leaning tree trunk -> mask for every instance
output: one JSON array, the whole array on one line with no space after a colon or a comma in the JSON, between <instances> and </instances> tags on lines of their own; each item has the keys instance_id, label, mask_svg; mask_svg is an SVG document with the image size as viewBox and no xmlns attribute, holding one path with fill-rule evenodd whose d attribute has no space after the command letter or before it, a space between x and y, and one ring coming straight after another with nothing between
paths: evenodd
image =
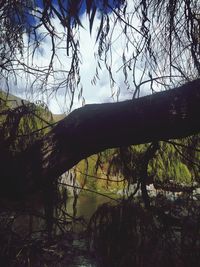
<instances>
[{"instance_id":1,"label":"leaning tree trunk","mask_svg":"<svg viewBox=\"0 0 200 267\"><path fill-rule=\"evenodd\" d=\"M56 125L46 136L17 157L13 159L5 159L5 162L1 162L2 166L8 166L4 176L1 177L2 182L1 194L8 191L22 193L32 191L40 185L45 185L46 182L54 180L64 172L70 169L82 159L105 149L129 145L133 145L185 137L200 132L200 79L194 81L177 88L132 100L122 102L114 103L97 104L87 105L74 111Z\"/></svg>"}]
</instances>

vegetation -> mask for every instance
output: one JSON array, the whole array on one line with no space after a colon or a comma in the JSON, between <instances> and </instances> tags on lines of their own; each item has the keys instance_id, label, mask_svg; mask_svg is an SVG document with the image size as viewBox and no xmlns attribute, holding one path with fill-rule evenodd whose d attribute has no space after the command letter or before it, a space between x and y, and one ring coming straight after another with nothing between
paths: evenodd
<instances>
[{"instance_id":1,"label":"vegetation","mask_svg":"<svg viewBox=\"0 0 200 267\"><path fill-rule=\"evenodd\" d=\"M95 19L100 23L96 33L97 51L97 64L96 75L93 80L93 85L97 82L103 63L108 72L114 99L118 97L123 86L129 90L132 100L114 105L86 106L80 110L72 112L68 117L58 124L44 137L40 136L35 144L24 145L30 141L23 142L22 154L18 158L26 158L26 170L22 169L22 163L18 162L17 157L9 159L9 164L13 165L18 177L26 177L25 180L34 180L35 175L42 181L55 179L75 165L81 160L104 149L171 139L185 137L199 132L198 114L199 66L199 37L199 6L197 1L169 1L165 2L149 1L135 1L131 4L126 1L65 1L54 2L24 1L18 3L12 1L0 4L1 14L0 22L2 30L0 51L1 55L1 81L9 88L10 81L19 82L18 77L25 75L29 82L28 91L35 93L39 89L41 93L53 94L66 87L65 96L69 96L70 102L69 111L73 106L74 98L77 94L79 99L83 98L83 93L80 74L81 63L80 42L78 33L83 26L82 21L83 14L87 15L90 32L94 31L94 25ZM112 57L115 49L114 40L120 36L124 45L119 54L120 70L124 75L124 81L120 90L116 82L115 71ZM49 42L52 51L47 66L38 66L36 59L41 56L43 42ZM152 94L161 88L166 89L178 86L190 81L194 81L184 86L149 97L137 99L144 88L149 88ZM183 170L184 179L186 179L187 167L177 166L169 168L174 170L170 175L179 176ZM60 64L56 64L60 51L65 51L70 63L64 68L60 57ZM15 110L14 113L24 114L24 121L29 113L23 105L21 111ZM66 33L60 33L56 27L55 20L59 21ZM96 138L97 147L88 131L89 127ZM22 123L21 115L18 115L15 124ZM12 180L13 172L6 174L8 180ZM91 144L91 149L84 147L83 142ZM106 137L102 132L104 127L108 128ZM168 45L163 47L163 40L169 40ZM99 117L98 123L94 123L94 116ZM3 165L7 165L8 161L3 162L3 152L1 157ZM130 22L137 18L137 22L135 26ZM65 46L59 45L60 39L67 45ZM78 123L71 126L71 121L75 122L78 117ZM61 81L58 75L59 71L63 75ZM89 138L82 141L81 135ZM31 169L35 170L29 178ZM2 141L6 134L2 132ZM13 123L12 115L9 123ZM2 145L6 147L8 140ZM121 27L121 34L117 31ZM64 129L68 132L65 136ZM33 131L34 125L30 125ZM115 138L111 138L114 132ZM112 123L112 128L108 126ZM17 129L13 129L13 134ZM32 164L38 160L37 164ZM29 188L27 192L33 190ZM68 141L71 145L67 146ZM107 139L106 143L103 139Z\"/></svg>"},{"instance_id":2,"label":"vegetation","mask_svg":"<svg viewBox=\"0 0 200 267\"><path fill-rule=\"evenodd\" d=\"M158 265L187 266L198 266L200 262L199 255L199 201L184 195L176 205L159 196L151 201L148 196L147 185L150 181L164 188L172 180L177 184L191 185L195 182L199 183L199 157L200 67L199 55L200 51L200 7L197 0L177 0L159 1L155 0L129 1L124 0L88 1L16 1L12 0L0 2L0 85L9 92L10 86L26 80L26 92L54 97L64 90L64 95L68 101L68 116L57 123L53 123L51 115L45 106L40 107L21 101L21 105L13 106L13 100L9 100L7 95L0 93L0 161L1 165L0 194L1 205L0 228L1 243L0 256L1 265L22 266L50 266L53 261L63 258L63 250L58 246L56 250L52 238L59 238L63 235L66 239L69 252L73 238L73 223L77 221L66 212L65 207L67 196L66 189L59 195L58 182L61 174L76 166L77 180L91 191L106 191L135 183L142 193L142 203L135 205L133 195L116 206L104 205L92 217L89 226L90 242L99 252L102 266L124 266L129 264L139 266L155 266L156 259ZM95 56L96 60L96 73L91 82L95 86L105 69L109 77L112 96L115 103L92 104L73 110L75 99L84 103L84 90L82 86L81 67L81 48L82 42L79 36L81 28L86 27L83 23L83 14L86 15L89 31L95 35L97 48ZM29 216L29 235L20 238L14 228L16 220L22 213ZM25 208L27 199L36 195L37 201L41 196L44 206L39 209ZM50 47L47 61L39 65L36 60L43 56L43 43L48 43ZM44 221L37 237L32 229L32 221L39 217ZM14 207L12 211L6 208L7 200L14 200ZM118 101L127 92L129 100L122 102ZM48 251L43 260L40 251ZM54 250L49 263L47 254ZM113 59L116 51L118 56L116 63ZM118 77L121 72L123 77L118 84ZM95 22L99 24L95 32ZM76 205L77 196L75 197L74 210ZM144 91L150 94L144 97ZM33 253L35 246L38 253ZM63 249L64 240L60 245ZM182 209L176 208L181 205Z\"/></svg>"},{"instance_id":3,"label":"vegetation","mask_svg":"<svg viewBox=\"0 0 200 267\"><path fill-rule=\"evenodd\" d=\"M128 186L128 184L135 184L140 180L141 174L140 169L143 168L142 159L149 145L141 145L118 149L108 150L104 153L102 153L97 156L92 156L86 162L85 160L80 162L75 169L77 172L77 178L80 182L81 185L84 185L90 189L110 192L116 192L121 189ZM148 178L147 183L151 183L163 185L163 186L169 182L185 186L191 186L194 184L199 183L199 173L198 169L199 155L198 149L194 147L194 140L198 143L198 136L192 136L192 137L172 142L160 142L159 149L154 156L149 162L148 167ZM200 146L196 142L197 147ZM187 147L187 152L185 151Z\"/></svg>"},{"instance_id":4,"label":"vegetation","mask_svg":"<svg viewBox=\"0 0 200 267\"><path fill-rule=\"evenodd\" d=\"M121 267L126 266L172 266L176 267L182 266L186 267L199 265L200 261L199 254L199 228L198 224L199 216L199 205L195 206L194 203L187 203L187 207L182 204L180 207L180 202L174 203L167 202L158 198L156 209L148 210L144 209L140 205L129 202L123 202L117 206L106 204L100 207L91 219L89 226L89 232L91 249L95 251L101 260L100 266L117 266Z\"/></svg>"}]
</instances>

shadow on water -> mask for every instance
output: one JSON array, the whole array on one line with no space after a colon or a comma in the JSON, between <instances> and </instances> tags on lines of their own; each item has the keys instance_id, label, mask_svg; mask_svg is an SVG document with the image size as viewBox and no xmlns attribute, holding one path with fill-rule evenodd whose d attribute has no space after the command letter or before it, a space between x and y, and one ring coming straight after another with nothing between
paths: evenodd
<instances>
[{"instance_id":1,"label":"shadow on water","mask_svg":"<svg viewBox=\"0 0 200 267\"><path fill-rule=\"evenodd\" d=\"M0 267L7 267L43 266L70 267L80 266L85 267L96 267L97 265L93 256L89 253L88 246L86 239L87 235L87 223L99 205L108 201L105 197L90 193L82 193L76 200L76 204L74 206L75 198L71 197L67 198L66 204L61 201L54 210L49 223L49 210L45 206L44 197L40 195L24 201L10 203L0 202ZM51 235L50 233L49 228L51 228Z\"/></svg>"},{"instance_id":2,"label":"shadow on water","mask_svg":"<svg viewBox=\"0 0 200 267\"><path fill-rule=\"evenodd\" d=\"M98 208L92 217L89 224L90 245L101 261L101 266L108 267L122 267L126 266L130 267L134 266L139 267L187 267L200 266L200 202L182 198L178 199L175 202L169 201L165 198L155 197L154 204L150 209L145 209L141 202L135 203L126 200L117 205L104 204Z\"/></svg>"},{"instance_id":3,"label":"shadow on water","mask_svg":"<svg viewBox=\"0 0 200 267\"><path fill-rule=\"evenodd\" d=\"M0 203L0 267L7 267L79 267L130 267L134 266L139 267L163 266L178 267L187 267L200 266L200 201L193 201L192 199L182 198L172 202L163 197L158 197L154 198L152 208L146 210L139 200L137 203L128 199L116 204L109 199L101 195L85 192L80 194L78 198L69 197L65 199L65 203L57 201L57 206L53 209L47 209L45 206L46 202L43 196L29 199L29 201L22 201L12 206L10 204ZM48 217L51 210L54 212Z\"/></svg>"},{"instance_id":4,"label":"shadow on water","mask_svg":"<svg viewBox=\"0 0 200 267\"><path fill-rule=\"evenodd\" d=\"M88 222L93 214L97 209L99 206L103 204L111 201L111 200L99 194L91 193L84 192L80 194L77 199L76 208L74 212L73 206L74 202L74 198L73 197L69 197L67 201L67 204L66 209L69 214L74 215L78 217L84 217L84 219Z\"/></svg>"}]
</instances>

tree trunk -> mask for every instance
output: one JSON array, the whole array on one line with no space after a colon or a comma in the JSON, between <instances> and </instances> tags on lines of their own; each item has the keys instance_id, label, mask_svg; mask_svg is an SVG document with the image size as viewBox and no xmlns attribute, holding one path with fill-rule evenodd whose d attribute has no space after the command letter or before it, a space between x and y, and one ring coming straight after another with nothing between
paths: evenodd
<instances>
[{"instance_id":1,"label":"tree trunk","mask_svg":"<svg viewBox=\"0 0 200 267\"><path fill-rule=\"evenodd\" d=\"M177 88L132 100L115 103L95 104L87 105L74 111L56 125L44 138L33 145L27 151L12 159L6 160L2 162L2 166L7 166L2 180L7 179L0 193L16 191L22 193L31 191L39 185L45 185L46 181L53 181L64 172L70 169L82 159L108 148L113 148L123 146L140 144L184 137L199 133L200 129L200 79L194 81Z\"/></svg>"}]
</instances>

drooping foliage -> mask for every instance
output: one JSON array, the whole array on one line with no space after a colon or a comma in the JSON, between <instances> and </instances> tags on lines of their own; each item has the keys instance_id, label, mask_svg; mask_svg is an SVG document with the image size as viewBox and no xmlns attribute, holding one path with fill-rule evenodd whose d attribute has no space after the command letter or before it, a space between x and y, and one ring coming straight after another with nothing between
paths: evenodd
<instances>
[{"instance_id":1,"label":"drooping foliage","mask_svg":"<svg viewBox=\"0 0 200 267\"><path fill-rule=\"evenodd\" d=\"M150 210L146 210L141 206L126 201L116 206L109 204L105 204L99 207L95 214L91 218L88 230L90 238L90 248L101 260L101 265L106 266L146 266L150 267L155 266L182 266L186 267L199 265L200 259L198 251L199 249L199 206L188 203L188 207L178 202L174 204L159 200L155 209ZM188 214L187 217L183 215Z\"/></svg>"},{"instance_id":2,"label":"drooping foliage","mask_svg":"<svg viewBox=\"0 0 200 267\"><path fill-rule=\"evenodd\" d=\"M1 149L1 154L3 157L4 153L2 151L12 154L13 156L18 153L23 151L46 133L48 132L49 128L51 128L53 124L53 119L51 114L48 109L44 104L36 105L16 98L9 95L2 91L0 95L0 115L1 119L0 126L0 135L1 141L0 145Z\"/></svg>"},{"instance_id":3,"label":"drooping foliage","mask_svg":"<svg viewBox=\"0 0 200 267\"><path fill-rule=\"evenodd\" d=\"M72 107L76 91L80 98L84 92L81 83L80 71L81 65L81 42L79 32L80 28L88 26L82 24L83 18L86 14L89 25L89 30L96 34L97 49L95 53L97 65L96 75L93 81L94 85L97 81L102 68L106 67L109 75L111 88L114 96L118 98L123 88L128 88L131 97L136 97L140 95L140 90L149 88L153 92L157 90L162 86L166 88L194 79L199 76L200 72L199 58L200 50L199 36L200 32L200 10L199 1L195 0L190 1L186 0L152 1L148 0L140 1L111 0L103 1L87 1L83 0L71 1L38 1L3 1L0 6L1 15L0 20L1 32L0 36L1 80L9 83L10 79L18 80L17 75L23 71L33 78L31 83L33 91L39 88L41 93L45 91L49 94L64 87L66 96L70 99ZM41 56L44 42L50 42L51 48L51 53L47 66L36 65L35 58ZM66 55L67 62L65 67L58 64L59 51ZM124 82L119 85L116 80L115 72L124 74ZM116 70L113 58L116 50L118 54L118 61L121 65ZM98 27L94 29L94 21L98 21ZM56 74L62 71L62 78Z\"/></svg>"},{"instance_id":4,"label":"drooping foliage","mask_svg":"<svg viewBox=\"0 0 200 267\"><path fill-rule=\"evenodd\" d=\"M157 154L155 158L151 163L149 167L149 171L156 174L156 179L160 180L163 182L167 182L167 180L173 180L177 183L182 183L191 184L195 182L199 183L199 136L192 136L181 140L173 141L169 141L165 143L162 143L161 148Z\"/></svg>"},{"instance_id":5,"label":"drooping foliage","mask_svg":"<svg viewBox=\"0 0 200 267\"><path fill-rule=\"evenodd\" d=\"M39 89L41 93L51 94L65 88L65 94L70 100L72 107L77 90L80 99L83 94L80 75L81 61L79 31L82 26L82 16L86 12L89 23L89 30L94 32L94 21L98 20L98 28L95 34L97 46L96 56L97 68L93 83L97 82L101 69L105 66L109 74L113 95L118 99L123 86L129 90L131 98L139 97L142 93L142 89L147 86L153 93L162 86L167 89L172 86L198 77L200 73L199 58L200 47L199 36L199 4L197 0L190 1L186 0L152 1L148 0L140 1L25 1L16 1L12 0L0 2L0 81L9 86L11 80L18 83L18 78L24 72L28 82L31 76L29 91ZM117 258L122 266L129 264L128 259L140 266L150 262L148 255L150 254L157 258L155 251L162 254L159 258L159 264L165 262L169 265L177 262L176 253L182 249L181 260L189 267L189 260L197 266L199 262L199 234L198 219L194 223L189 220L187 227L179 228L177 232L172 228L166 228L166 222L158 224L158 220L147 211L119 206L115 208L104 206L93 218L91 222L91 228L97 235L97 249L102 247L103 255L109 256L118 251ZM155 144L134 148L122 148L109 158L111 165L106 167L108 183L110 174L122 174L130 183L140 181L145 196L145 178L152 176L162 180L169 179L190 182L194 179L199 180L199 165L195 163L195 158L199 159L198 137L190 140L181 142L162 143L158 149ZM40 111L32 105L22 103L21 107L13 107L7 106L7 102L1 97L0 113L1 119L0 135L1 139L1 155L5 162L6 153L13 156L20 150L24 150L35 140L41 137L46 130L39 131L38 128L49 127L48 122L40 118ZM47 231L50 235L54 223L52 195L55 188L50 182L44 189L45 213L47 220ZM43 42L50 42L49 64L38 66L34 60L43 53ZM20 243L12 255L20 256L21 250L27 253L25 264L31 262L34 243L29 246ZM124 242L129 246L127 257L120 258L126 247L121 250L117 241L123 241L127 237L132 237ZM60 51L64 51L67 61L65 68L55 65L59 60L58 55ZM112 61L119 39L121 50L117 51L121 65L115 70L115 62ZM123 72L124 80L118 87L114 73ZM83 171L88 171L90 175L94 175L99 165L90 168L87 163ZM181 245L176 251L174 247L179 236L181 236ZM59 226L65 226L67 216L63 210L66 218L59 220ZM107 244L98 243L101 239L99 234L106 238ZM11 248L5 243L2 252ZM190 225L194 226L190 239ZM115 247L110 246L114 237ZM94 181L89 185L96 189ZM62 73L62 79L57 79L60 72ZM60 34L59 22L63 30ZM17 242L15 238L10 240ZM163 242L168 240L173 242Z\"/></svg>"},{"instance_id":6,"label":"drooping foliage","mask_svg":"<svg viewBox=\"0 0 200 267\"><path fill-rule=\"evenodd\" d=\"M88 26L82 24L85 14L89 24L89 31L96 35L97 50L95 51L97 66L96 75L93 80L94 85L97 81L101 70L105 66L109 73L113 95L118 97L125 86L130 91L130 97L138 97L144 88L150 88L153 93L162 86L164 89L187 80L191 80L199 76L199 51L200 47L199 38L199 11L200 7L198 1L156 1L127 1L123 0L97 1L88 1L78 0L76 1L3 1L0 6L1 14L0 19L1 31L0 36L1 40L0 51L1 63L0 67L1 83L5 82L9 85L10 78L17 82L19 74L26 73L27 77L34 77L30 85L33 92L38 88L43 93L51 94L52 90L57 92L61 88L65 88L65 96L69 98L72 106L77 90L80 99L84 93L84 87L82 91L80 72L81 64L81 42L79 34L80 29ZM16 135L16 126L29 116L25 115L23 119L21 114L30 114L25 105L15 110L9 112L7 118L13 126L11 135ZM121 157L115 156L113 162L119 160L131 162L127 169L131 168L131 172L135 172L135 177L138 177L138 165L132 162L140 162L140 154L125 152L122 158L122 149L120 149ZM37 66L35 59L43 54L43 45L47 41L51 46L51 53L47 66ZM178 167L169 167L174 169L172 175L181 176L184 168L184 177L189 175L183 164ZM66 55L67 62L64 68L57 64L60 50ZM119 45L121 49L117 51L121 65L116 71L115 64L112 60L115 52ZM117 86L115 73L124 72L124 82ZM30 122L25 124L28 131L36 129ZM122 175L133 177L131 173L125 173L125 167ZM164 177L161 165L158 176ZM57 79L59 71L63 74L62 79ZM22 141L25 135L21 132L21 144L26 144ZM195 176L198 177L198 165L196 165ZM99 23L96 31L95 27L95 21ZM60 25L63 30L60 34ZM115 40L121 39L120 43ZM3 128L6 133L6 127Z\"/></svg>"},{"instance_id":7,"label":"drooping foliage","mask_svg":"<svg viewBox=\"0 0 200 267\"><path fill-rule=\"evenodd\" d=\"M83 160L76 168L78 175L79 179L86 187L103 191L107 183L107 190L112 192L112 190L116 191L131 184L136 184L141 182L142 175L144 168L144 160L149 144L142 145L125 147L118 149L108 150L90 158L87 162L87 168ZM199 183L199 138L198 135L190 137L181 140L162 142L159 143L159 147L148 161L147 172L147 176L145 182L147 184L153 183L161 186L169 183L169 181L174 184L190 186L194 183Z\"/></svg>"}]
</instances>

